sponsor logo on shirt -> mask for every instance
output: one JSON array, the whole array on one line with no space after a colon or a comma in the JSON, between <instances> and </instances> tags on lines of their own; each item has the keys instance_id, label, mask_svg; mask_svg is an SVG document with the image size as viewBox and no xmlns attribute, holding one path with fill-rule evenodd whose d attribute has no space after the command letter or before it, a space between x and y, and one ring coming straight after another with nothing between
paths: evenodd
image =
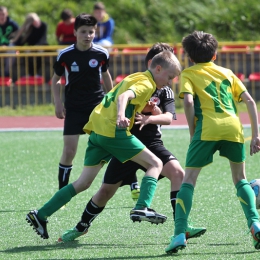
<instances>
[{"instance_id":1,"label":"sponsor logo on shirt","mask_svg":"<svg viewBox=\"0 0 260 260\"><path fill-rule=\"evenodd\" d=\"M95 59L91 59L89 62L89 66L93 68L98 66L98 61Z\"/></svg>"},{"instance_id":2,"label":"sponsor logo on shirt","mask_svg":"<svg viewBox=\"0 0 260 260\"><path fill-rule=\"evenodd\" d=\"M71 71L74 72L78 72L79 71L79 67L76 62L73 62L71 66Z\"/></svg>"}]
</instances>

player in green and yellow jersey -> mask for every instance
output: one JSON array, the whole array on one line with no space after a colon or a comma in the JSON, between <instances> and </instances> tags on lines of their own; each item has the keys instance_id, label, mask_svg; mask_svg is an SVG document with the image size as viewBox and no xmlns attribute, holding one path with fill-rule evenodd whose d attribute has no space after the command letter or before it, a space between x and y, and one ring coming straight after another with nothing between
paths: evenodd
<instances>
[{"instance_id":1,"label":"player in green and yellow jersey","mask_svg":"<svg viewBox=\"0 0 260 260\"><path fill-rule=\"evenodd\" d=\"M233 73L231 70L218 66L213 62L216 58L218 43L212 34L196 31L191 34L183 38L182 44L185 51L194 65L184 70L181 74L181 87L179 97L184 99L184 107L189 129L191 142L187 154L185 168L185 174L182 186L177 196L176 207L176 215L174 235L169 246L164 250L168 253L176 253L181 249L186 247L185 233L187 226L187 221L192 205L193 193L197 178L202 168L213 162L213 155L217 150L221 156L226 157L229 161L232 174L233 182L237 190L237 194L243 210L246 217L248 226L252 234L255 249L260 249L260 227L259 216L255 204L255 197L254 193L246 179L245 166L245 150L243 133L243 129L239 119L235 102L245 101L251 122L252 135L250 147L250 156L260 151L260 140L259 136L257 112L255 103L243 84Z\"/></svg>"},{"instance_id":2,"label":"player in green and yellow jersey","mask_svg":"<svg viewBox=\"0 0 260 260\"><path fill-rule=\"evenodd\" d=\"M94 108L84 129L90 135L86 151L83 171L77 180L61 189L42 207L38 210L30 211L25 218L42 238L48 238L47 225L47 218L68 202L77 194L89 188L91 184L102 167L106 163L114 156L121 162L132 160L147 169L141 185L140 195L135 207L130 214L143 214L144 217L152 219L153 223L160 223L165 221L166 217L149 208L156 188L158 177L162 169L162 161L149 150L140 140L130 133L130 130L133 125L136 113L140 113L146 105L156 88L160 89L171 84L173 79L180 74L181 66L178 60L172 52L168 51L164 51L154 56L152 60L149 70L141 73L136 73L129 76L116 86L105 96L100 104Z\"/></svg>"}]
</instances>

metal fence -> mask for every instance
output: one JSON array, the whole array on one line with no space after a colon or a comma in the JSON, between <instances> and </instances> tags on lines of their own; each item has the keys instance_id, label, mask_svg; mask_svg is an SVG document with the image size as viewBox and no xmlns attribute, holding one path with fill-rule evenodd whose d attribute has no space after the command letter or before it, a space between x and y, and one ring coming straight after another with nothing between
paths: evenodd
<instances>
[{"instance_id":1,"label":"metal fence","mask_svg":"<svg viewBox=\"0 0 260 260\"><path fill-rule=\"evenodd\" d=\"M2 47L0 54L0 107L9 106L13 108L19 106L30 105L47 104L52 103L51 84L51 80L53 73L53 65L59 50L65 46L28 46L16 47ZM236 43L220 43L217 57L216 64L229 68L242 80L256 101L260 101L260 42L238 42ZM110 72L115 85L126 76L132 73L145 70L144 58L149 48L152 44L133 46L125 45L115 45L110 48ZM181 43L173 45L176 54L184 68L192 65L181 48ZM175 79L172 86L173 90L177 94L179 90L179 80Z\"/></svg>"}]
</instances>

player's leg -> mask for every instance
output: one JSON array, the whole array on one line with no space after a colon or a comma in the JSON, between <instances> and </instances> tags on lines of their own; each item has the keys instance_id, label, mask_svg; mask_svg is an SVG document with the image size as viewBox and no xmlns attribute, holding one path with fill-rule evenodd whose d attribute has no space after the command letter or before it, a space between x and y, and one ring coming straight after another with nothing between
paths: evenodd
<instances>
[{"instance_id":1,"label":"player's leg","mask_svg":"<svg viewBox=\"0 0 260 260\"><path fill-rule=\"evenodd\" d=\"M180 190L177 195L176 206L176 215L175 224L174 235L169 246L165 249L166 253L176 253L180 250L186 247L186 232L188 224L188 220L190 212L192 205L193 198L193 194L197 178L201 170L201 168L209 164L213 161L213 155L216 150L216 142L198 141L192 141L189 147L186 158L186 162L185 175Z\"/></svg>"},{"instance_id":2,"label":"player's leg","mask_svg":"<svg viewBox=\"0 0 260 260\"><path fill-rule=\"evenodd\" d=\"M63 144L64 142L63 150L59 165L59 172L58 176L59 184L59 189L63 188L65 186L69 183L69 179L72 168L72 163L77 151L78 143L79 139L79 135L64 135L63 138Z\"/></svg>"},{"instance_id":3,"label":"player's leg","mask_svg":"<svg viewBox=\"0 0 260 260\"><path fill-rule=\"evenodd\" d=\"M184 171L179 162L173 154L172 157L168 156L163 158L161 155L161 157L157 155L164 163L164 158L166 159L168 158L173 158L165 164L162 171L161 175L163 175L169 179L171 183L171 187L170 198L171 204L173 211L173 218L175 221L175 210L177 197L177 193L179 192L184 176ZM185 233L186 235L186 239L188 239L198 237L202 235L206 232L206 228L204 227L197 227L192 225L191 221L188 221L187 228Z\"/></svg>"},{"instance_id":4,"label":"player's leg","mask_svg":"<svg viewBox=\"0 0 260 260\"><path fill-rule=\"evenodd\" d=\"M237 196L239 200L247 220L247 224L251 232L253 238L253 242L254 246L256 249L260 249L260 228L259 215L256 208L255 201L255 196L254 192L251 187L246 178L245 171L245 163L234 163L230 161L230 165L232 173L233 181L237 190Z\"/></svg>"},{"instance_id":5,"label":"player's leg","mask_svg":"<svg viewBox=\"0 0 260 260\"><path fill-rule=\"evenodd\" d=\"M60 159L58 176L59 184L59 189L65 186L69 183L70 174L72 169L73 161L75 157L77 150L79 138L80 135L85 134L83 130L84 126L87 122L91 111L85 111L81 112L72 110L67 108L64 122L63 139L63 149L62 154Z\"/></svg>"},{"instance_id":6,"label":"player's leg","mask_svg":"<svg viewBox=\"0 0 260 260\"><path fill-rule=\"evenodd\" d=\"M105 206L109 199L111 199L119 187L131 183L132 177L140 166L132 161L128 161L124 163L122 163L114 157L110 161L104 175L103 183L98 191L90 200L87 204L82 214L81 220L72 228L65 231L58 240L60 242L65 242L74 240L80 236L86 234L91 224L95 219L103 210Z\"/></svg>"},{"instance_id":7,"label":"player's leg","mask_svg":"<svg viewBox=\"0 0 260 260\"><path fill-rule=\"evenodd\" d=\"M58 242L65 242L72 241L81 236L87 233L89 228L98 215L102 212L110 198L111 199L121 184L121 182L120 182L116 184L105 184L103 183L97 193L90 199L85 208L82 214L81 219L76 225L76 226L63 232L63 233L58 240Z\"/></svg>"},{"instance_id":8,"label":"player's leg","mask_svg":"<svg viewBox=\"0 0 260 260\"><path fill-rule=\"evenodd\" d=\"M160 159L156 156L149 150L146 147L145 149L130 160L134 161L134 162L139 164L145 168L146 168L146 172L145 175L142 180L141 184L140 195L135 207L135 209L141 209L145 207L149 208L152 201L157 184L157 181L160 173L162 169L162 163Z\"/></svg>"},{"instance_id":9,"label":"player's leg","mask_svg":"<svg viewBox=\"0 0 260 260\"><path fill-rule=\"evenodd\" d=\"M166 163L163 167L163 169L161 175L167 177L170 181L170 198L171 204L173 211L173 219L175 219L175 211L176 201L177 195L180 189L184 176L184 171L180 164L177 160L171 160Z\"/></svg>"},{"instance_id":10,"label":"player's leg","mask_svg":"<svg viewBox=\"0 0 260 260\"><path fill-rule=\"evenodd\" d=\"M89 187L99 171L103 165L97 165L99 166L88 167L84 167L83 171L78 180L71 184L65 186L61 189L57 191L51 199L47 202L38 210L34 210L29 212L26 217L27 222L31 224L36 231L38 235L45 239L49 238L47 231L46 222L47 224L47 218L53 214L72 199L76 195Z\"/></svg>"},{"instance_id":11,"label":"player's leg","mask_svg":"<svg viewBox=\"0 0 260 260\"><path fill-rule=\"evenodd\" d=\"M136 204L135 210L130 212L130 218L135 221L132 217L132 215L137 215L140 213L141 217L144 216L143 220L146 220L153 223L161 223L165 221L166 217L162 215L158 214L153 210L149 209L157 184L157 180L160 173L162 169L162 164L161 160L145 147L143 143L138 139L132 135L130 136L118 137L115 139L102 138L101 142L103 143L106 142L106 149L115 157L122 162L130 160L140 165L146 169L146 173L142 180L140 191L140 195L138 200Z\"/></svg>"},{"instance_id":12,"label":"player's leg","mask_svg":"<svg viewBox=\"0 0 260 260\"><path fill-rule=\"evenodd\" d=\"M138 182L137 176L136 173L132 175L132 177L131 182L129 186L130 186L131 196L134 201L137 201L139 197L140 193L140 188Z\"/></svg>"},{"instance_id":13,"label":"player's leg","mask_svg":"<svg viewBox=\"0 0 260 260\"><path fill-rule=\"evenodd\" d=\"M255 195L249 183L246 178L245 167L245 144L243 143L232 142L226 141L222 141L220 150L220 155L225 157L229 159L233 182L237 190L237 196L239 200L247 220L247 224L252 234L253 238L253 242L256 249L260 249L260 230L259 215L256 208L255 201Z\"/></svg>"},{"instance_id":14,"label":"player's leg","mask_svg":"<svg viewBox=\"0 0 260 260\"><path fill-rule=\"evenodd\" d=\"M79 178L74 182L64 187L55 193L55 195L42 207L38 210L35 210L28 213L25 219L31 224L38 234L44 238L48 238L48 234L46 228L47 218L57 211L57 210L72 199L75 195L88 188L91 184L102 167L104 163L109 161L111 159L111 155L105 150L101 147L95 145L95 134L91 134L89 140L85 155L84 167L82 172Z\"/></svg>"}]
</instances>

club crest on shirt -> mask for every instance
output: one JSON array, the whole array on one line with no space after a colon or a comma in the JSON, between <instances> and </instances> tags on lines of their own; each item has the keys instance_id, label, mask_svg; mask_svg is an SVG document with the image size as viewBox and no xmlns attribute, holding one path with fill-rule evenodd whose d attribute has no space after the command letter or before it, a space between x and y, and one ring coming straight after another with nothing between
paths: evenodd
<instances>
[{"instance_id":1,"label":"club crest on shirt","mask_svg":"<svg viewBox=\"0 0 260 260\"><path fill-rule=\"evenodd\" d=\"M151 101L155 103L156 103L157 107L160 103L160 101L159 97L151 97L150 100Z\"/></svg>"},{"instance_id":2,"label":"club crest on shirt","mask_svg":"<svg viewBox=\"0 0 260 260\"><path fill-rule=\"evenodd\" d=\"M89 66L93 68L98 66L98 61L95 59L91 59L89 62Z\"/></svg>"}]
</instances>

